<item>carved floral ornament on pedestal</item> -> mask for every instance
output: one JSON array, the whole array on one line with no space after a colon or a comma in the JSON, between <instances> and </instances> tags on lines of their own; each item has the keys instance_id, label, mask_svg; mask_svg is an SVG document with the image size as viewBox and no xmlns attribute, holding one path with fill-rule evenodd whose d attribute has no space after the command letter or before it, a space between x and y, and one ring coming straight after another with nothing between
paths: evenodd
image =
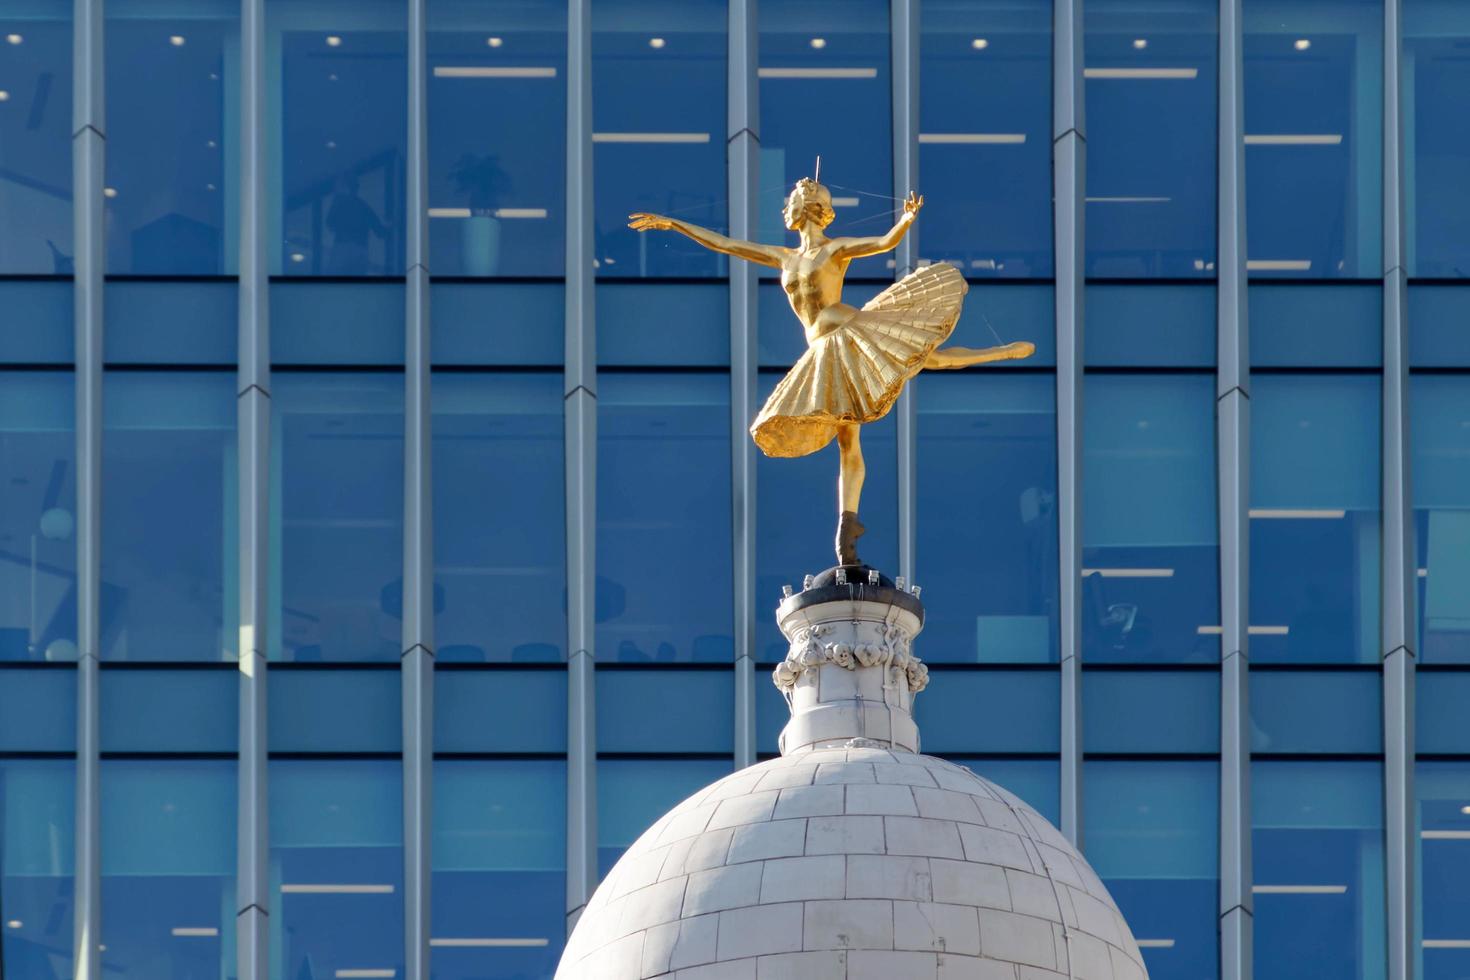
<instances>
[{"instance_id":1,"label":"carved floral ornament on pedestal","mask_svg":"<svg viewBox=\"0 0 1470 980\"><path fill-rule=\"evenodd\" d=\"M788 701L802 674L828 664L849 670L876 667L902 672L911 695L923 691L928 683L928 667L911 652L911 636L895 623L851 622L850 636L854 642L823 642L838 631L835 623L820 623L800 627L794 632L788 655L773 671L773 681Z\"/></svg>"}]
</instances>

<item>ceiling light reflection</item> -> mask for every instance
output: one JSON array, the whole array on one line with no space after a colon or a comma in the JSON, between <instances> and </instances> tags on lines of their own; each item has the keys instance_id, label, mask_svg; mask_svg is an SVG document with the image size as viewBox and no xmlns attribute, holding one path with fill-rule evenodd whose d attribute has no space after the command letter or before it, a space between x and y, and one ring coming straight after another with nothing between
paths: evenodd
<instances>
[{"instance_id":1,"label":"ceiling light reflection","mask_svg":"<svg viewBox=\"0 0 1470 980\"><path fill-rule=\"evenodd\" d=\"M494 36L487 38L487 45L493 48L498 48L502 46L504 42L502 38Z\"/></svg>"},{"instance_id":2,"label":"ceiling light reflection","mask_svg":"<svg viewBox=\"0 0 1470 980\"><path fill-rule=\"evenodd\" d=\"M281 888L282 894L391 894L396 890L392 884L282 884Z\"/></svg>"},{"instance_id":3,"label":"ceiling light reflection","mask_svg":"<svg viewBox=\"0 0 1470 980\"><path fill-rule=\"evenodd\" d=\"M549 946L549 939L545 938L430 938L430 946L444 948L543 948Z\"/></svg>"},{"instance_id":4,"label":"ceiling light reflection","mask_svg":"<svg viewBox=\"0 0 1470 980\"><path fill-rule=\"evenodd\" d=\"M666 40L661 37L654 37L649 39L649 46L656 49L661 49L666 46Z\"/></svg>"},{"instance_id":5,"label":"ceiling light reflection","mask_svg":"<svg viewBox=\"0 0 1470 980\"><path fill-rule=\"evenodd\" d=\"M1336 895L1347 894L1347 885L1253 885L1252 890L1253 894L1300 895Z\"/></svg>"},{"instance_id":6,"label":"ceiling light reflection","mask_svg":"<svg viewBox=\"0 0 1470 980\"><path fill-rule=\"evenodd\" d=\"M557 67L494 67L472 66L436 66L433 70L433 76L439 78L555 78L557 74Z\"/></svg>"},{"instance_id":7,"label":"ceiling light reflection","mask_svg":"<svg viewBox=\"0 0 1470 980\"><path fill-rule=\"evenodd\" d=\"M1176 570L1172 568L1083 568L1080 573L1084 577L1095 575L1104 578L1128 578L1132 579L1151 578L1173 578Z\"/></svg>"},{"instance_id":8,"label":"ceiling light reflection","mask_svg":"<svg viewBox=\"0 0 1470 980\"><path fill-rule=\"evenodd\" d=\"M1341 134L1247 134L1244 138L1245 145L1297 145L1330 146L1341 145L1343 138Z\"/></svg>"},{"instance_id":9,"label":"ceiling light reflection","mask_svg":"<svg viewBox=\"0 0 1470 980\"><path fill-rule=\"evenodd\" d=\"M18 45L24 42L23 36L17 33L11 33L6 36L6 41L12 45Z\"/></svg>"},{"instance_id":10,"label":"ceiling light reflection","mask_svg":"<svg viewBox=\"0 0 1470 980\"><path fill-rule=\"evenodd\" d=\"M922 144L952 144L1017 145L1026 143L1026 134L1022 133L919 133L918 142Z\"/></svg>"},{"instance_id":11,"label":"ceiling light reflection","mask_svg":"<svg viewBox=\"0 0 1470 980\"><path fill-rule=\"evenodd\" d=\"M219 929L214 927L176 927L171 930L171 935L177 937L219 937Z\"/></svg>"},{"instance_id":12,"label":"ceiling light reflection","mask_svg":"<svg viewBox=\"0 0 1470 980\"><path fill-rule=\"evenodd\" d=\"M708 144L711 140L710 133L634 133L594 132L591 139L595 143L664 143L687 144Z\"/></svg>"},{"instance_id":13,"label":"ceiling light reflection","mask_svg":"<svg viewBox=\"0 0 1470 980\"><path fill-rule=\"evenodd\" d=\"M1176 940L1172 939L1137 939L1136 944L1140 949L1154 948L1173 949L1176 944Z\"/></svg>"},{"instance_id":14,"label":"ceiling light reflection","mask_svg":"<svg viewBox=\"0 0 1470 980\"><path fill-rule=\"evenodd\" d=\"M1084 77L1090 79L1156 80L1163 79L1195 79L1198 75L1198 68L1085 68Z\"/></svg>"},{"instance_id":15,"label":"ceiling light reflection","mask_svg":"<svg viewBox=\"0 0 1470 980\"><path fill-rule=\"evenodd\" d=\"M8 101L10 97L10 93L5 90L0 90L0 102Z\"/></svg>"},{"instance_id":16,"label":"ceiling light reflection","mask_svg":"<svg viewBox=\"0 0 1470 980\"><path fill-rule=\"evenodd\" d=\"M1132 45L1135 50L1145 50L1148 46L1148 40L1143 38L1140 38L1133 40Z\"/></svg>"},{"instance_id":17,"label":"ceiling light reflection","mask_svg":"<svg viewBox=\"0 0 1470 980\"><path fill-rule=\"evenodd\" d=\"M1295 41L1294 44L1294 48L1298 51L1305 51L1311 48L1311 40L1303 38Z\"/></svg>"},{"instance_id":18,"label":"ceiling light reflection","mask_svg":"<svg viewBox=\"0 0 1470 980\"><path fill-rule=\"evenodd\" d=\"M974 38L971 43L972 48L976 50L985 50L989 45L989 41L985 38Z\"/></svg>"},{"instance_id":19,"label":"ceiling light reflection","mask_svg":"<svg viewBox=\"0 0 1470 980\"><path fill-rule=\"evenodd\" d=\"M773 79L846 79L877 78L877 68L769 68L763 67L758 69L758 77Z\"/></svg>"},{"instance_id":20,"label":"ceiling light reflection","mask_svg":"<svg viewBox=\"0 0 1470 980\"><path fill-rule=\"evenodd\" d=\"M820 50L826 47L827 41L823 38L819 37L815 37L810 40L810 46L814 49Z\"/></svg>"},{"instance_id":21,"label":"ceiling light reflection","mask_svg":"<svg viewBox=\"0 0 1470 980\"><path fill-rule=\"evenodd\" d=\"M22 928L24 923L20 920L16 919L8 920L6 924L8 928L15 930Z\"/></svg>"},{"instance_id":22,"label":"ceiling light reflection","mask_svg":"<svg viewBox=\"0 0 1470 980\"><path fill-rule=\"evenodd\" d=\"M169 42L172 46L181 47L186 44L186 38L181 35L171 35L169 38Z\"/></svg>"},{"instance_id":23,"label":"ceiling light reflection","mask_svg":"<svg viewBox=\"0 0 1470 980\"><path fill-rule=\"evenodd\" d=\"M118 192L116 188L110 187L105 187L103 191L105 197L110 199L118 197Z\"/></svg>"},{"instance_id":24,"label":"ceiling light reflection","mask_svg":"<svg viewBox=\"0 0 1470 980\"><path fill-rule=\"evenodd\" d=\"M331 35L326 37L325 42L329 47L337 47L342 44L342 40L341 36Z\"/></svg>"}]
</instances>

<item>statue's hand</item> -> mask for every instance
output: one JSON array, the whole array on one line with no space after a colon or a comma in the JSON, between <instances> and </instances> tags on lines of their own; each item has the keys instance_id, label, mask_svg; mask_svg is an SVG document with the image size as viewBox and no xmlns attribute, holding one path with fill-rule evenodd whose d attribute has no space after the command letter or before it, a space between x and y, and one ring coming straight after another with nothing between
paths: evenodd
<instances>
[{"instance_id":1,"label":"statue's hand","mask_svg":"<svg viewBox=\"0 0 1470 980\"><path fill-rule=\"evenodd\" d=\"M910 195L904 202L904 211L905 215L911 218L916 216L920 209L924 206L924 198L911 191Z\"/></svg>"},{"instance_id":2,"label":"statue's hand","mask_svg":"<svg viewBox=\"0 0 1470 980\"><path fill-rule=\"evenodd\" d=\"M651 230L669 230L673 228L673 222L670 218L653 214L640 212L629 215L629 228L639 231Z\"/></svg>"}]
</instances>

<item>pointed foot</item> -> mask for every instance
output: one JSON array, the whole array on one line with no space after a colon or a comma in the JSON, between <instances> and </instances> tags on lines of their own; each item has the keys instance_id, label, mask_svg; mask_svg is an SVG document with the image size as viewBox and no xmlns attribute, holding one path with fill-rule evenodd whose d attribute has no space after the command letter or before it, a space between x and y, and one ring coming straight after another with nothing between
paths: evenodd
<instances>
[{"instance_id":1,"label":"pointed foot","mask_svg":"<svg viewBox=\"0 0 1470 980\"><path fill-rule=\"evenodd\" d=\"M855 566L861 564L856 551L856 540L864 534L866 530L854 511L843 511L840 517L836 541L836 551L838 564L844 566Z\"/></svg>"}]
</instances>

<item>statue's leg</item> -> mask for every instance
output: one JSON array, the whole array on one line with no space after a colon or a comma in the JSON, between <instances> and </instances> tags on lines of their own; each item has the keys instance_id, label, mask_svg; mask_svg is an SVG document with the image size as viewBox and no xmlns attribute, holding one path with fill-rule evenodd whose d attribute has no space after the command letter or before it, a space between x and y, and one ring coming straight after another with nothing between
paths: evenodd
<instances>
[{"instance_id":1,"label":"statue's leg","mask_svg":"<svg viewBox=\"0 0 1470 980\"><path fill-rule=\"evenodd\" d=\"M866 530L857 518L860 496L865 476L865 466L861 451L858 424L847 424L839 427L837 434L840 465L838 487L840 517L836 542L838 561L841 565L860 565L855 546L856 539Z\"/></svg>"},{"instance_id":2,"label":"statue's leg","mask_svg":"<svg viewBox=\"0 0 1470 980\"><path fill-rule=\"evenodd\" d=\"M924 369L958 369L991 362L1029 357L1034 351L1034 345L1028 342L1016 342L1004 346L981 349L973 349L956 346L933 351L923 365Z\"/></svg>"}]
</instances>

